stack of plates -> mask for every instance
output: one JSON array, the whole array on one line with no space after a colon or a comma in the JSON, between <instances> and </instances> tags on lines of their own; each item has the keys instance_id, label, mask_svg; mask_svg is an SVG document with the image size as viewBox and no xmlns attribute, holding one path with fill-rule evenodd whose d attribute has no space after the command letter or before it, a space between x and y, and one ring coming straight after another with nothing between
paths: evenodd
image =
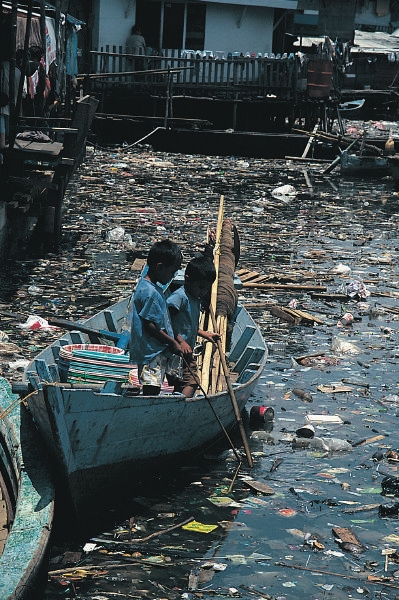
<instances>
[{"instance_id":1,"label":"stack of plates","mask_svg":"<svg viewBox=\"0 0 399 600\"><path fill-rule=\"evenodd\" d=\"M72 383L83 383L102 384L108 381L127 383L129 378L129 373L133 366L129 361L129 357L125 354L123 349L111 346L88 344L65 345L60 349L59 360L59 364L60 380Z\"/></svg>"},{"instance_id":2,"label":"stack of plates","mask_svg":"<svg viewBox=\"0 0 399 600\"><path fill-rule=\"evenodd\" d=\"M73 345L66 345L60 348L58 368L59 367L60 381L71 383L103 384L109 381L118 382L124 384L129 384L135 387L140 387L137 370L137 366L129 362L129 357L123 349L112 346L89 344L75 344ZM162 386L162 391L168 393L173 392L173 387L170 387L165 380Z\"/></svg>"}]
</instances>

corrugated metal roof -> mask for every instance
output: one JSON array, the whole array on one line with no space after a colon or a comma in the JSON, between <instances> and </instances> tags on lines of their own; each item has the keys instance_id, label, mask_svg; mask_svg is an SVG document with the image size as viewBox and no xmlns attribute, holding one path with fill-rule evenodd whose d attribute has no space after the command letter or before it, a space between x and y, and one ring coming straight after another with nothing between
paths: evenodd
<instances>
[{"instance_id":1,"label":"corrugated metal roof","mask_svg":"<svg viewBox=\"0 0 399 600\"><path fill-rule=\"evenodd\" d=\"M356 30L354 40L355 46L351 48L351 53L371 52L387 54L395 50L399 50L399 29L391 34L384 32L367 32ZM325 41L325 36L317 36L315 37L302 37L302 45L305 46L317 45ZM293 44L296 46L300 46L300 39Z\"/></svg>"},{"instance_id":2,"label":"corrugated metal roof","mask_svg":"<svg viewBox=\"0 0 399 600\"><path fill-rule=\"evenodd\" d=\"M394 50L399 50L399 32L398 30L391 34L384 32L367 32L356 30L354 39L355 45L351 50L351 52L365 52L388 53Z\"/></svg>"}]
</instances>

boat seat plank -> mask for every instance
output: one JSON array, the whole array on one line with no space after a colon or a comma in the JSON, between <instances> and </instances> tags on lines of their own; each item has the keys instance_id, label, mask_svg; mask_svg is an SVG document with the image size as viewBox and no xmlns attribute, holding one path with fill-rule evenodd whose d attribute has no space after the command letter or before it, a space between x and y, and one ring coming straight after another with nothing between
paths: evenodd
<instances>
[{"instance_id":1,"label":"boat seat plank","mask_svg":"<svg viewBox=\"0 0 399 600\"><path fill-rule=\"evenodd\" d=\"M254 362L261 359L264 353L264 349L252 346L247 346L246 350L245 350L240 358L235 365L234 371L240 373L246 368L249 363Z\"/></svg>"},{"instance_id":2,"label":"boat seat plank","mask_svg":"<svg viewBox=\"0 0 399 600\"><path fill-rule=\"evenodd\" d=\"M60 347L59 345L52 345L50 348L53 356L54 362L57 363L59 359Z\"/></svg>"},{"instance_id":3,"label":"boat seat plank","mask_svg":"<svg viewBox=\"0 0 399 600\"><path fill-rule=\"evenodd\" d=\"M71 331L70 333L71 343L74 344L79 344L84 343L83 338L83 337L79 332Z\"/></svg>"},{"instance_id":4,"label":"boat seat plank","mask_svg":"<svg viewBox=\"0 0 399 600\"><path fill-rule=\"evenodd\" d=\"M51 377L51 380L54 382L60 381L60 378L57 365L54 363L52 363L48 365L49 372Z\"/></svg>"},{"instance_id":5,"label":"boat seat plank","mask_svg":"<svg viewBox=\"0 0 399 600\"><path fill-rule=\"evenodd\" d=\"M233 347L229 355L229 360L232 362L237 362L239 358L242 354L250 341L255 331L255 327L251 326L247 326L235 344L232 339Z\"/></svg>"},{"instance_id":6,"label":"boat seat plank","mask_svg":"<svg viewBox=\"0 0 399 600\"><path fill-rule=\"evenodd\" d=\"M239 378L239 383L241 384L245 383L251 379L261 366L258 364L252 364L252 363L248 365Z\"/></svg>"},{"instance_id":7,"label":"boat seat plank","mask_svg":"<svg viewBox=\"0 0 399 600\"><path fill-rule=\"evenodd\" d=\"M41 380L44 381L51 383L54 382L52 378L52 376L48 367L46 363L43 359L37 359L35 360L36 370L38 375Z\"/></svg>"},{"instance_id":8,"label":"boat seat plank","mask_svg":"<svg viewBox=\"0 0 399 600\"><path fill-rule=\"evenodd\" d=\"M37 374L38 373L36 373L32 371L28 371L26 374L27 379L28 379L30 384L34 390L37 390L42 388L42 384Z\"/></svg>"},{"instance_id":9,"label":"boat seat plank","mask_svg":"<svg viewBox=\"0 0 399 600\"><path fill-rule=\"evenodd\" d=\"M103 314L109 331L117 333L117 329L113 314L110 310L104 310Z\"/></svg>"}]
</instances>

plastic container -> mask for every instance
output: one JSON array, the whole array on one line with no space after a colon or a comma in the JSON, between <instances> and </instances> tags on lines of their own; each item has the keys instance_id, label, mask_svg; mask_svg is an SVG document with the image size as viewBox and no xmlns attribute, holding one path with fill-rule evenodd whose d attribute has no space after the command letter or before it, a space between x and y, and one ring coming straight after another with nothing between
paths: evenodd
<instances>
[{"instance_id":1,"label":"plastic container","mask_svg":"<svg viewBox=\"0 0 399 600\"><path fill-rule=\"evenodd\" d=\"M329 60L310 60L308 64L307 90L310 98L325 98L329 96L332 82L333 62Z\"/></svg>"},{"instance_id":2,"label":"plastic container","mask_svg":"<svg viewBox=\"0 0 399 600\"><path fill-rule=\"evenodd\" d=\"M251 421L256 422L268 422L274 420L274 412L273 408L266 406L261 405L259 406L253 406L250 411L250 417Z\"/></svg>"}]
</instances>

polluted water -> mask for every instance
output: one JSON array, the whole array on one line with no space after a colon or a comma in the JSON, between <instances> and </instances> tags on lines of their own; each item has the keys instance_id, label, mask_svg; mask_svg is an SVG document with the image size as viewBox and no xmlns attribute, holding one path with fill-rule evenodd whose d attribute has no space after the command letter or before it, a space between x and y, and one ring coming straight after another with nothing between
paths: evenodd
<instances>
[{"instance_id":1,"label":"polluted water","mask_svg":"<svg viewBox=\"0 0 399 600\"><path fill-rule=\"evenodd\" d=\"M259 325L269 347L269 360L243 417L254 466L250 469L239 437L232 437L241 463L225 440L183 466L153 475L150 482L132 481L127 472L110 507L93 506L85 528L78 528L59 496L45 582L35 593L35 599L194 598L231 597L268 600L327 599L393 599L399 597L399 450L398 427L399 404L398 374L399 352L398 194L391 178L353 179L340 177L339 167L325 178L320 164L225 157L156 153L147 148L118 147L106 150L89 146L85 162L74 176L66 194L61 252L6 263L2 276L1 309L14 315L1 317L1 368L3 377L18 382L26 361L61 333L45 326L48 315L76 320L87 317L131 293L152 243L165 237L180 242L185 264L204 243L208 227L215 228L221 194L225 196L225 213L237 226L241 242L241 255L237 270L240 281L239 297ZM154 421L154 430L164 424Z\"/></svg>"}]
</instances>

